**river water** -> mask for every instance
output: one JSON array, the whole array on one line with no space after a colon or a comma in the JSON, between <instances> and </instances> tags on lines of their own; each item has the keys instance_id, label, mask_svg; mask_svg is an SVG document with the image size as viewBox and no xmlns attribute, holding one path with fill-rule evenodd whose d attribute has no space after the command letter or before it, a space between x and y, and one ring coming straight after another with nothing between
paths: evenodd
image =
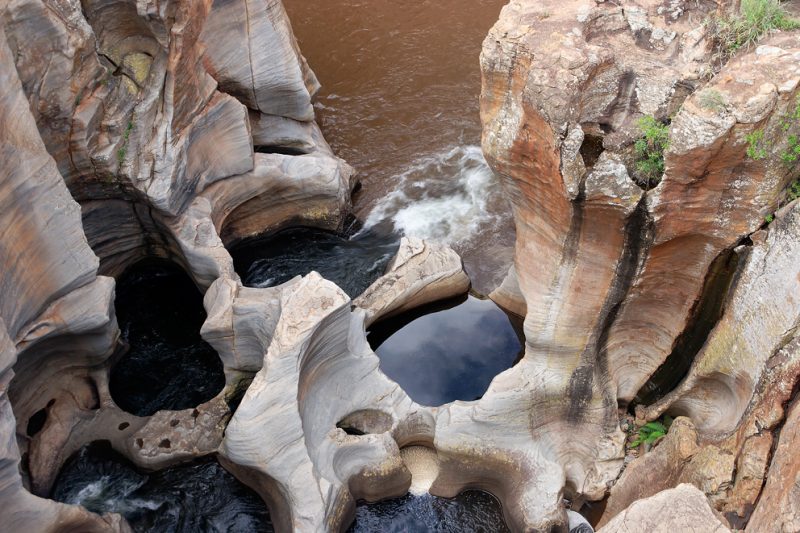
<instances>
[{"instance_id":1,"label":"river water","mask_svg":"<svg viewBox=\"0 0 800 533\"><path fill-rule=\"evenodd\" d=\"M355 212L369 230L375 227L450 243L461 255L477 291L487 293L501 281L513 256L514 230L509 207L481 154L479 108L480 80L479 57L482 41L499 15L504 0L328 0L321 2L306 0L285 0L285 5L302 51L323 85L316 102L317 119L334 151L356 168L364 187L354 196Z\"/></svg>"}]
</instances>

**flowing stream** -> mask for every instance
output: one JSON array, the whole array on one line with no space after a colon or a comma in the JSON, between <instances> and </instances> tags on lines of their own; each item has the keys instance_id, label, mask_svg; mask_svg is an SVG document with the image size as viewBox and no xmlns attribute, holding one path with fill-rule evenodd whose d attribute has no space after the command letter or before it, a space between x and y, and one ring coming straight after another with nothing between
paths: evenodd
<instances>
[{"instance_id":1,"label":"flowing stream","mask_svg":"<svg viewBox=\"0 0 800 533\"><path fill-rule=\"evenodd\" d=\"M461 255L476 290L486 294L500 283L512 259L515 234L510 209L497 181L486 164L479 147L481 130L479 115L480 71L478 60L482 42L507 0L333 0L329 1L285 0L285 5L301 48L323 86L316 101L317 118L333 150L357 169L363 186L354 199L356 213L369 229L377 226L400 233L443 241L453 246Z\"/></svg>"},{"instance_id":2,"label":"flowing stream","mask_svg":"<svg viewBox=\"0 0 800 533\"><path fill-rule=\"evenodd\" d=\"M141 472L131 463L111 449L108 443L98 442L82 447L63 467L54 485L52 496L57 501L73 504L79 504L96 513L113 512L123 514L136 532L193 533L241 532L246 533L272 533L273 529L266 506L258 495L221 467L215 459L210 457L151 473Z\"/></svg>"}]
</instances>

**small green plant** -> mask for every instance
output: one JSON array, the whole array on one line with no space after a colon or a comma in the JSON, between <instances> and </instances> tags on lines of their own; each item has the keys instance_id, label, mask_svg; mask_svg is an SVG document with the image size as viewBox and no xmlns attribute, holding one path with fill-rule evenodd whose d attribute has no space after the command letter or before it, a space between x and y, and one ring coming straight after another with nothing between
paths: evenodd
<instances>
[{"instance_id":1,"label":"small green plant","mask_svg":"<svg viewBox=\"0 0 800 533\"><path fill-rule=\"evenodd\" d=\"M123 142L122 146L118 149L117 154L118 161L120 165L124 162L127 152L127 148L130 135L134 125L132 120L128 122L128 123L123 133Z\"/></svg>"},{"instance_id":2,"label":"small green plant","mask_svg":"<svg viewBox=\"0 0 800 533\"><path fill-rule=\"evenodd\" d=\"M665 169L664 158L664 152L669 146L669 127L651 116L644 116L637 122L643 136L635 142L635 167L640 176L644 188L649 189L659 183Z\"/></svg>"},{"instance_id":3,"label":"small green plant","mask_svg":"<svg viewBox=\"0 0 800 533\"><path fill-rule=\"evenodd\" d=\"M796 179L790 186L788 190L786 203L789 203L799 198L800 198L800 178Z\"/></svg>"},{"instance_id":4,"label":"small green plant","mask_svg":"<svg viewBox=\"0 0 800 533\"><path fill-rule=\"evenodd\" d=\"M664 416L663 421L654 421L646 424L639 428L637 436L631 444L631 447L637 447L644 443L645 444L651 444L661 437L666 435L673 420L670 416Z\"/></svg>"},{"instance_id":5,"label":"small green plant","mask_svg":"<svg viewBox=\"0 0 800 533\"><path fill-rule=\"evenodd\" d=\"M764 129L760 130L756 130L746 135L745 139L748 145L746 152L748 157L754 160L764 160L767 156L767 146L768 144L764 137Z\"/></svg>"},{"instance_id":6,"label":"small green plant","mask_svg":"<svg viewBox=\"0 0 800 533\"><path fill-rule=\"evenodd\" d=\"M783 162L790 165L798 161L798 158L800 158L800 139L798 139L798 135L788 135L788 145L787 149L781 152L780 157Z\"/></svg>"}]
</instances>

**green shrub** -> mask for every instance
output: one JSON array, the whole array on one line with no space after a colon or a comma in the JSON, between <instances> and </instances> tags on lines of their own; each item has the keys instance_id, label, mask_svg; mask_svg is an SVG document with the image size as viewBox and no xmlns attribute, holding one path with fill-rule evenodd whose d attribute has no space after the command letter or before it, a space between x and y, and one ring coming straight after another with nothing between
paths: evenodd
<instances>
[{"instance_id":1,"label":"green shrub","mask_svg":"<svg viewBox=\"0 0 800 533\"><path fill-rule=\"evenodd\" d=\"M720 112L724 110L726 105L725 100L721 93L713 89L704 89L699 95L699 103L702 108Z\"/></svg>"},{"instance_id":2,"label":"green shrub","mask_svg":"<svg viewBox=\"0 0 800 533\"><path fill-rule=\"evenodd\" d=\"M122 165L126 157L129 138L134 125L133 120L128 122L128 123L123 133L123 142L122 146L118 149L117 154L118 161L120 165Z\"/></svg>"},{"instance_id":3,"label":"green shrub","mask_svg":"<svg viewBox=\"0 0 800 533\"><path fill-rule=\"evenodd\" d=\"M644 116L637 122L643 136L635 142L635 166L641 178L642 184L646 189L651 188L659 183L663 175L665 167L664 160L664 152L669 146L669 127L650 116Z\"/></svg>"},{"instance_id":4,"label":"green shrub","mask_svg":"<svg viewBox=\"0 0 800 533\"><path fill-rule=\"evenodd\" d=\"M748 49L756 44L761 37L776 30L788 30L800 28L800 21L790 18L778 0L742 0L740 14L720 22L721 38L722 43L731 54L742 48Z\"/></svg>"},{"instance_id":5,"label":"green shrub","mask_svg":"<svg viewBox=\"0 0 800 533\"><path fill-rule=\"evenodd\" d=\"M746 152L747 156L754 160L764 160L767 156L767 142L764 138L764 130L756 130L746 135L745 139L748 144Z\"/></svg>"},{"instance_id":6,"label":"green shrub","mask_svg":"<svg viewBox=\"0 0 800 533\"><path fill-rule=\"evenodd\" d=\"M631 444L631 447L637 447L642 444L651 444L661 437L666 435L673 420L670 416L664 416L663 422L659 421L650 422L639 428L637 436Z\"/></svg>"},{"instance_id":7,"label":"green shrub","mask_svg":"<svg viewBox=\"0 0 800 533\"><path fill-rule=\"evenodd\" d=\"M800 28L800 21L789 17L779 0L742 0L739 14L722 18L716 17L707 20L706 24L715 47L714 58L718 68L739 50L743 48L748 49L757 44L761 37L777 30L790 30Z\"/></svg>"},{"instance_id":8,"label":"green shrub","mask_svg":"<svg viewBox=\"0 0 800 533\"><path fill-rule=\"evenodd\" d=\"M787 198L786 203L788 203L800 198L800 178L796 179L790 186L787 194Z\"/></svg>"}]
</instances>

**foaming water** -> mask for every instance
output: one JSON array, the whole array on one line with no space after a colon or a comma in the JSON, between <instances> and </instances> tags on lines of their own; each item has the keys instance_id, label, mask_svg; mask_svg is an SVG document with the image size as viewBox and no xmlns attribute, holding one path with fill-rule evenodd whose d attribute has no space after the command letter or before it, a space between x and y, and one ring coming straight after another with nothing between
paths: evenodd
<instances>
[{"instance_id":1,"label":"foaming water","mask_svg":"<svg viewBox=\"0 0 800 533\"><path fill-rule=\"evenodd\" d=\"M214 458L206 458L151 473L140 472L131 463L111 449L107 442L96 442L83 448L67 461L56 479L52 496L54 500L83 506L96 513L114 512L122 514L136 532L175 532L186 533L209 532L260 532L271 533L273 529L266 506L259 496L222 468Z\"/></svg>"},{"instance_id":2,"label":"foaming water","mask_svg":"<svg viewBox=\"0 0 800 533\"><path fill-rule=\"evenodd\" d=\"M501 506L493 496L484 492L471 490L463 493L452 500L429 495L407 495L402 498L387 500L372 504L362 504L357 507L355 522L348 531L352 533L493 533L504 533L509 531L503 519Z\"/></svg>"},{"instance_id":3,"label":"foaming water","mask_svg":"<svg viewBox=\"0 0 800 533\"><path fill-rule=\"evenodd\" d=\"M418 159L404 172L396 177L396 188L377 202L364 223L365 229L390 225L392 230L410 236L439 241L469 249L469 243L483 232L490 232L502 224L505 213L501 214L498 209L506 203L496 179L487 164L478 146L460 146Z\"/></svg>"},{"instance_id":4,"label":"foaming water","mask_svg":"<svg viewBox=\"0 0 800 533\"><path fill-rule=\"evenodd\" d=\"M521 356L523 347L521 326L490 300L483 300L471 296L427 306L414 312L379 322L371 327L368 340L380 359L381 371L401 385L413 400L423 405L436 406L456 400L474 400L482 396L495 376L514 365Z\"/></svg>"},{"instance_id":5,"label":"foaming water","mask_svg":"<svg viewBox=\"0 0 800 533\"><path fill-rule=\"evenodd\" d=\"M364 186L354 199L356 214L370 226L388 225L408 235L442 240L454 246L461 255L476 290L485 294L499 284L512 260L515 233L511 211L479 152L481 125L479 115L480 76L479 57L482 42L507 0L416 0L411 4L394 0L328 0L320 2L285 0L285 5L302 51L323 85L315 105L322 131L336 153L355 167Z\"/></svg>"}]
</instances>

